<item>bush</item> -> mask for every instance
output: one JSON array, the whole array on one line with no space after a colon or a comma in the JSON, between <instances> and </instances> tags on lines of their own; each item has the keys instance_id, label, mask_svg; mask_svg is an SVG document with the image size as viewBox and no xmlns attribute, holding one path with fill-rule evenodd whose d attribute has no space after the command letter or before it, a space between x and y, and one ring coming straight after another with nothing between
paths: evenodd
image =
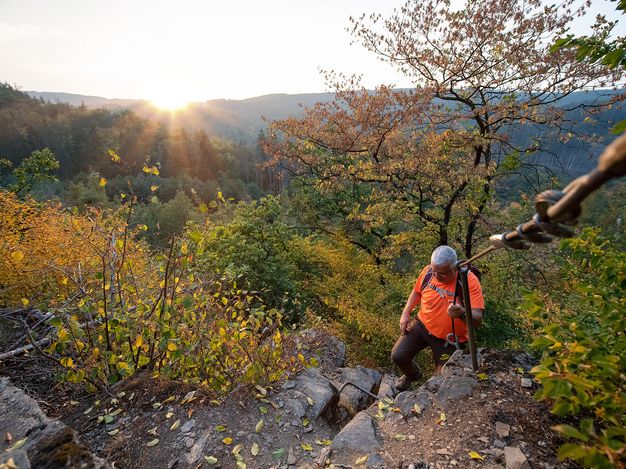
<instances>
[{"instance_id":1,"label":"bush","mask_svg":"<svg viewBox=\"0 0 626 469\"><path fill-rule=\"evenodd\" d=\"M621 467L626 450L626 352L626 343L624 313L626 309L626 253L613 247L611 243L601 237L598 230L586 229L580 238L564 241L561 246L564 259L561 273L563 277L562 292L542 296L536 293L528 298L529 312L535 316L545 312L551 315L554 322L545 328L543 335L532 344L543 353L541 363L532 371L543 386L536 396L552 401L552 412L559 416L577 416L580 420L577 427L565 424L553 428L571 441L560 447L559 456L576 460L586 466L600 468Z\"/></svg>"}]
</instances>

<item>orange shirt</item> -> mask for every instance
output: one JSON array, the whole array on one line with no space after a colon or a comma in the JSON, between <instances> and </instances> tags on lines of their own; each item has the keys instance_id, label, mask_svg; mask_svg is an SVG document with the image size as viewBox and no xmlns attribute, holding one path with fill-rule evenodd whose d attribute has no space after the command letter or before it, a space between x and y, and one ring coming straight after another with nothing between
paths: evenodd
<instances>
[{"instance_id":1,"label":"orange shirt","mask_svg":"<svg viewBox=\"0 0 626 469\"><path fill-rule=\"evenodd\" d=\"M422 283L430 267L428 264L420 273L413 290L418 294L420 301L420 310L417 316L430 333L434 336L443 339L452 331L452 321L447 312L448 306L454 299L456 279L446 283L442 283L432 276L428 285L422 290ZM471 307L484 309L484 301L480 282L471 270L468 275L468 281L470 292ZM462 343L467 341L467 327L464 321L457 318L454 323L456 333ZM462 296L460 292L457 304L462 304Z\"/></svg>"}]
</instances>

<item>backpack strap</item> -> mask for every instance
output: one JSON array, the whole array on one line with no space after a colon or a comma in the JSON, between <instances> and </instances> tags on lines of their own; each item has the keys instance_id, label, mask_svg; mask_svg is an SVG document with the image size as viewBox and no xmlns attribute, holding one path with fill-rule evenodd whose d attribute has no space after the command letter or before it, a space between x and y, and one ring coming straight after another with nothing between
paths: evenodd
<instances>
[{"instance_id":1,"label":"backpack strap","mask_svg":"<svg viewBox=\"0 0 626 469\"><path fill-rule=\"evenodd\" d=\"M424 288L425 289L432 279L433 276L431 267L430 266L424 277L423 281L421 285L420 292L423 292Z\"/></svg>"}]
</instances>

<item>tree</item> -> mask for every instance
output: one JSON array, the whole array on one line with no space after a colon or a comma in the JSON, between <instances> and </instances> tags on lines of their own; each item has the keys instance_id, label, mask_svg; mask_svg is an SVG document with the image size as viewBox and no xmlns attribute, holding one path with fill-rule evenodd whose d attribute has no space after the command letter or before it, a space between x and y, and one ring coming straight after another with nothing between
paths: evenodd
<instances>
[{"instance_id":1,"label":"tree","mask_svg":"<svg viewBox=\"0 0 626 469\"><path fill-rule=\"evenodd\" d=\"M59 168L59 163L54 154L49 148L43 148L45 149L33 151L30 156L24 159L12 172L12 176L13 182L7 185L8 189L16 194L29 191L36 182L53 181L57 179L49 173ZM1 158L0 163L5 170L11 168L12 164L7 160Z\"/></svg>"},{"instance_id":2,"label":"tree","mask_svg":"<svg viewBox=\"0 0 626 469\"><path fill-rule=\"evenodd\" d=\"M372 92L358 88L358 80L329 76L336 93L336 101L308 109L303 119L289 119L273 122L266 143L266 151L274 157L274 164L292 162L291 170L311 177L324 189L361 183L381 193L379 198L401 204L416 221L435 230L439 243L459 242L467 257L471 255L481 220L492 199L493 186L498 177L534 162L527 157L543 150L541 138L513 139L511 131L522 126L545 138L546 127L554 130L553 136L564 142L576 135L569 112L581 109L592 117L610 103L610 97L595 102L568 106L568 96L577 91L614 85L624 73L593 63L576 62L572 50L550 51L550 39L564 33L583 10L572 11L573 0L559 6L544 7L540 1L469 0L459 9L453 9L450 1L409 0L388 19L373 15L353 20L353 37L414 82L415 90L396 90L383 86ZM360 204L359 213L363 213L370 204Z\"/></svg>"},{"instance_id":3,"label":"tree","mask_svg":"<svg viewBox=\"0 0 626 469\"><path fill-rule=\"evenodd\" d=\"M572 34L559 38L552 47L553 51L564 49L576 49L576 59L579 61L589 61L593 63L599 62L611 69L618 67L622 69L626 69L626 39L624 36L611 39L611 35L618 21L607 21L605 15L599 15L593 28L593 34L590 36L583 36L577 37ZM612 131L614 133L620 133L626 130L626 120L623 120L616 125ZM626 7L626 2L623 0L610 0L613 2L618 2L616 9L624 14Z\"/></svg>"}]
</instances>

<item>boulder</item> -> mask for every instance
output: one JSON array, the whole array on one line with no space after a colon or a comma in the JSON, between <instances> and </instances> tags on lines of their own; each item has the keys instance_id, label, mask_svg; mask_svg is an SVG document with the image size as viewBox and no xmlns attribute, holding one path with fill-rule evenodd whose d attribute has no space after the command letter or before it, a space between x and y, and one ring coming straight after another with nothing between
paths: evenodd
<instances>
[{"instance_id":1,"label":"boulder","mask_svg":"<svg viewBox=\"0 0 626 469\"><path fill-rule=\"evenodd\" d=\"M313 328L302 331L294 336L295 343L299 345L301 352L306 359L314 358L323 372L330 372L336 368L344 366L346 358L346 347L344 342L322 330Z\"/></svg>"},{"instance_id":2,"label":"boulder","mask_svg":"<svg viewBox=\"0 0 626 469\"><path fill-rule=\"evenodd\" d=\"M346 383L353 383L371 393L375 393L378 389L382 378L381 374L375 370L361 367L355 368L339 368L334 374L333 381L338 390ZM339 396L339 406L344 408L351 415L355 415L360 411L368 407L370 403L374 400L371 396L365 393L353 386L347 385L342 390Z\"/></svg>"},{"instance_id":3,"label":"boulder","mask_svg":"<svg viewBox=\"0 0 626 469\"><path fill-rule=\"evenodd\" d=\"M0 452L5 460L13 459L17 464L20 460L20 467L88 467L96 469L111 467L107 462L93 455L86 447L79 443L75 432L60 421L48 418L41 410L36 402L19 389L9 384L8 379L0 377L0 434L5 435L10 432L13 438L11 443L6 442L3 438L0 442ZM14 445L24 439L20 448L10 449Z\"/></svg>"},{"instance_id":4,"label":"boulder","mask_svg":"<svg viewBox=\"0 0 626 469\"><path fill-rule=\"evenodd\" d=\"M432 400L430 394L422 389L419 389L415 391L406 391L398 394L395 399L394 406L400 409L400 413L405 417L416 416L420 414L415 412L415 403L419 406L421 412L423 412L429 408L432 404Z\"/></svg>"},{"instance_id":5,"label":"boulder","mask_svg":"<svg viewBox=\"0 0 626 469\"><path fill-rule=\"evenodd\" d=\"M445 377L452 376L462 376L472 371L472 362L470 354L465 352L464 350L456 350L444 365L441 372L441 376ZM482 367L482 354L477 351L478 368Z\"/></svg>"},{"instance_id":6,"label":"boulder","mask_svg":"<svg viewBox=\"0 0 626 469\"><path fill-rule=\"evenodd\" d=\"M385 374L382 378L380 383L379 388L377 395L378 399L383 399L386 397L392 398L398 392L395 388L395 382L397 377L393 375Z\"/></svg>"},{"instance_id":7,"label":"boulder","mask_svg":"<svg viewBox=\"0 0 626 469\"><path fill-rule=\"evenodd\" d=\"M295 379L284 384L283 389L277 396L277 400L284 402L285 406L289 413L299 419L306 416L311 420L315 420L321 415L331 411L335 406L338 400L338 394L336 389L330 381L322 375L318 368L308 368L299 374Z\"/></svg>"},{"instance_id":8,"label":"boulder","mask_svg":"<svg viewBox=\"0 0 626 469\"><path fill-rule=\"evenodd\" d=\"M352 463L353 455L361 456L372 453L378 450L381 445L379 439L376 423L366 411L360 411L335 437L331 445L332 453L340 458L348 458ZM338 462L334 456L332 462Z\"/></svg>"},{"instance_id":9,"label":"boulder","mask_svg":"<svg viewBox=\"0 0 626 469\"><path fill-rule=\"evenodd\" d=\"M478 383L476 379L468 376L450 376L443 379L436 394L437 398L440 402L444 403L450 400L457 400L472 394L473 389Z\"/></svg>"}]
</instances>

